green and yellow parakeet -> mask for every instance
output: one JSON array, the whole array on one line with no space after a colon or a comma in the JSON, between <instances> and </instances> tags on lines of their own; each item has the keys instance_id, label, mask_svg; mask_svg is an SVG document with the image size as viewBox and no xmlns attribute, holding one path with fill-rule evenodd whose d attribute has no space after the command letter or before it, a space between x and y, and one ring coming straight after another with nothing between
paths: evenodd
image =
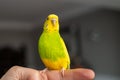
<instances>
[{"instance_id":1,"label":"green and yellow parakeet","mask_svg":"<svg viewBox=\"0 0 120 80\"><path fill-rule=\"evenodd\" d=\"M59 32L59 20L58 16L54 14L50 14L50 16L49 14L44 24L43 31L39 39L38 46L39 53L40 57L47 69L52 70L60 70L64 69L65 70L70 68L70 60L67 49L63 40L61 37L60 33Z\"/></svg>"}]
</instances>

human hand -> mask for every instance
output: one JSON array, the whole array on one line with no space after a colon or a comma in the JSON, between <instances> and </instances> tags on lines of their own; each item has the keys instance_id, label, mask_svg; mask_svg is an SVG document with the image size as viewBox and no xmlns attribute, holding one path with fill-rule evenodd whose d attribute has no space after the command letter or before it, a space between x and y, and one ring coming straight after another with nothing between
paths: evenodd
<instances>
[{"instance_id":1,"label":"human hand","mask_svg":"<svg viewBox=\"0 0 120 80\"><path fill-rule=\"evenodd\" d=\"M41 71L29 68L22 67L18 66L13 66L15 67L10 68L6 73L0 80L90 80L94 79L95 75L95 74L92 70L88 69L78 68L80 69L75 69L65 70L63 78L62 76L60 72L61 71L55 70L47 71L39 70Z\"/></svg>"}]
</instances>

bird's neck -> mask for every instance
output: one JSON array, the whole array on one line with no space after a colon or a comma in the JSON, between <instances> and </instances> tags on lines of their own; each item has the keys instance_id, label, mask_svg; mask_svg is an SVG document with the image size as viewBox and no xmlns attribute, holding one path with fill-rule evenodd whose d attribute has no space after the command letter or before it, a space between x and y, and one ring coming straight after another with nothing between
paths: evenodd
<instances>
[{"instance_id":1,"label":"bird's neck","mask_svg":"<svg viewBox=\"0 0 120 80\"><path fill-rule=\"evenodd\" d=\"M59 33L59 30L43 30L43 32L48 33Z\"/></svg>"},{"instance_id":2,"label":"bird's neck","mask_svg":"<svg viewBox=\"0 0 120 80\"><path fill-rule=\"evenodd\" d=\"M59 35L60 37L60 35L59 31L43 31L42 35L43 34L49 36L53 35L57 35L58 36Z\"/></svg>"}]
</instances>

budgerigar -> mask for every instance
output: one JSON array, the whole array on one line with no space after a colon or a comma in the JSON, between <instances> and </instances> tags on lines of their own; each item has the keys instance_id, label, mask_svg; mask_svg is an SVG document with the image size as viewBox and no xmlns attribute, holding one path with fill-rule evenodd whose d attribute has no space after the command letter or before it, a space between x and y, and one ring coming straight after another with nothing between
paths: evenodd
<instances>
[{"instance_id":1,"label":"budgerigar","mask_svg":"<svg viewBox=\"0 0 120 80\"><path fill-rule=\"evenodd\" d=\"M59 32L59 20L58 16L54 14L50 14L50 16L49 14L44 24L43 31L39 39L38 46L39 54L41 59L48 70L65 70L70 68L70 58L65 44Z\"/></svg>"}]
</instances>

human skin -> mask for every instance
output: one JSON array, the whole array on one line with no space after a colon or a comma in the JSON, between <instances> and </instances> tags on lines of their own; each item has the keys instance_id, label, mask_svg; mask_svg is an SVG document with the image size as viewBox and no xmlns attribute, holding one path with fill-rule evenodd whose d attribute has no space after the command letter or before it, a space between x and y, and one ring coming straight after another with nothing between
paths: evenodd
<instances>
[{"instance_id":1,"label":"human skin","mask_svg":"<svg viewBox=\"0 0 120 80\"><path fill-rule=\"evenodd\" d=\"M43 70L39 70L23 67L19 66L15 66L11 68L10 68L6 73L0 80L93 80L95 76L95 74L93 70L81 68L66 70L65 69L64 76L62 76L60 71L58 70L50 70L52 71L46 70L47 71Z\"/></svg>"}]
</instances>

